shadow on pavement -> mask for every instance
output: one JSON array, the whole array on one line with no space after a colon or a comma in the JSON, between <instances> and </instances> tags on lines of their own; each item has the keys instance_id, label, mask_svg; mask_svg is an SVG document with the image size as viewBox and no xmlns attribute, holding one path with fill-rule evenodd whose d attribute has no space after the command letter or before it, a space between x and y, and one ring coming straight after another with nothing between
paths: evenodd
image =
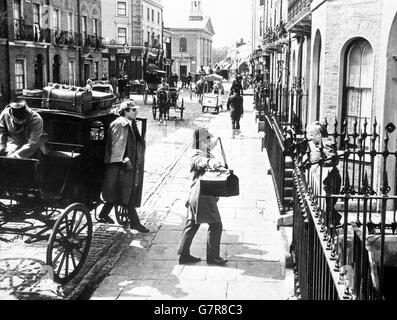
<instances>
[{"instance_id":1,"label":"shadow on pavement","mask_svg":"<svg viewBox=\"0 0 397 320\"><path fill-rule=\"evenodd\" d=\"M47 271L45 267L45 262L37 259L25 258L8 258L6 259L0 259L0 300L41 300L62 299L63 295L61 286L49 279Z\"/></svg>"}]
</instances>

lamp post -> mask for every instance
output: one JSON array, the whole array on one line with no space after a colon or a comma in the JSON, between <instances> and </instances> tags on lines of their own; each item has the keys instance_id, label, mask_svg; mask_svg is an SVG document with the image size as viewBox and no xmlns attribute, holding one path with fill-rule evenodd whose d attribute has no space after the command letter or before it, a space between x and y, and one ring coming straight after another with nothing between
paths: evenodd
<instances>
[{"instance_id":1,"label":"lamp post","mask_svg":"<svg viewBox=\"0 0 397 320\"><path fill-rule=\"evenodd\" d=\"M238 59L239 54L239 50L236 49L235 55L236 71L236 76L238 75L239 65L238 60L239 62L239 57Z\"/></svg>"}]
</instances>

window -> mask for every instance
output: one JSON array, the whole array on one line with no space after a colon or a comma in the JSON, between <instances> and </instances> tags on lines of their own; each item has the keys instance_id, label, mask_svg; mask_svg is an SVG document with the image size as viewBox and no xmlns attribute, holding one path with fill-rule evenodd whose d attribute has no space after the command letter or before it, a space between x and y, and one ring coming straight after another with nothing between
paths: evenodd
<instances>
[{"instance_id":1,"label":"window","mask_svg":"<svg viewBox=\"0 0 397 320\"><path fill-rule=\"evenodd\" d=\"M94 17L93 22L93 33L97 38L98 36L98 19L95 19Z\"/></svg>"},{"instance_id":2,"label":"window","mask_svg":"<svg viewBox=\"0 0 397 320\"><path fill-rule=\"evenodd\" d=\"M15 20L19 20L22 16L22 9L21 0L15 0L14 3L14 18Z\"/></svg>"},{"instance_id":3,"label":"window","mask_svg":"<svg viewBox=\"0 0 397 320\"><path fill-rule=\"evenodd\" d=\"M263 17L260 17L259 28L259 36L261 36L262 38L263 34Z\"/></svg>"},{"instance_id":4,"label":"window","mask_svg":"<svg viewBox=\"0 0 397 320\"><path fill-rule=\"evenodd\" d=\"M68 29L69 33L73 33L74 31L74 18L73 13L68 13L67 20Z\"/></svg>"},{"instance_id":5,"label":"window","mask_svg":"<svg viewBox=\"0 0 397 320\"><path fill-rule=\"evenodd\" d=\"M373 75L373 51L371 46L367 40L363 39L358 39L353 42L347 50L345 63L346 67L345 90L344 100L345 100L344 112L345 118L348 123L348 129L350 133L353 128L352 121L356 120L358 124L357 128L362 128L362 124L366 118L369 124L372 122L372 97Z\"/></svg>"},{"instance_id":6,"label":"window","mask_svg":"<svg viewBox=\"0 0 397 320\"><path fill-rule=\"evenodd\" d=\"M69 61L68 65L69 75L69 85L74 85L75 83L75 61Z\"/></svg>"},{"instance_id":7,"label":"window","mask_svg":"<svg viewBox=\"0 0 397 320\"><path fill-rule=\"evenodd\" d=\"M264 0L260 0L260 6L263 6L264 4Z\"/></svg>"},{"instance_id":8,"label":"window","mask_svg":"<svg viewBox=\"0 0 397 320\"><path fill-rule=\"evenodd\" d=\"M127 9L126 2L122 2L120 1L118 2L117 3L117 15L122 16L126 16L127 14Z\"/></svg>"},{"instance_id":9,"label":"window","mask_svg":"<svg viewBox=\"0 0 397 320\"><path fill-rule=\"evenodd\" d=\"M147 31L147 41L149 45L150 43L150 31Z\"/></svg>"},{"instance_id":10,"label":"window","mask_svg":"<svg viewBox=\"0 0 397 320\"><path fill-rule=\"evenodd\" d=\"M39 39L40 35L40 4L35 4L37 3L33 4L33 27L35 39Z\"/></svg>"},{"instance_id":11,"label":"window","mask_svg":"<svg viewBox=\"0 0 397 320\"><path fill-rule=\"evenodd\" d=\"M15 83L16 87L15 88L18 93L24 89L25 89L25 61L22 59L16 59L15 62Z\"/></svg>"},{"instance_id":12,"label":"window","mask_svg":"<svg viewBox=\"0 0 397 320\"><path fill-rule=\"evenodd\" d=\"M82 16L82 22L81 29L83 34L87 34L87 18L86 16Z\"/></svg>"},{"instance_id":13,"label":"window","mask_svg":"<svg viewBox=\"0 0 397 320\"><path fill-rule=\"evenodd\" d=\"M180 52L187 52L187 39L183 37L183 38L180 39Z\"/></svg>"},{"instance_id":14,"label":"window","mask_svg":"<svg viewBox=\"0 0 397 320\"><path fill-rule=\"evenodd\" d=\"M152 22L154 22L154 10L152 8Z\"/></svg>"},{"instance_id":15,"label":"window","mask_svg":"<svg viewBox=\"0 0 397 320\"><path fill-rule=\"evenodd\" d=\"M147 20L150 20L150 10L151 9L147 8Z\"/></svg>"},{"instance_id":16,"label":"window","mask_svg":"<svg viewBox=\"0 0 397 320\"><path fill-rule=\"evenodd\" d=\"M125 28L118 28L118 44L119 44L123 45L127 43L127 29Z\"/></svg>"},{"instance_id":17,"label":"window","mask_svg":"<svg viewBox=\"0 0 397 320\"><path fill-rule=\"evenodd\" d=\"M36 25L40 26L40 5L38 4L33 4L33 21L34 25Z\"/></svg>"},{"instance_id":18,"label":"window","mask_svg":"<svg viewBox=\"0 0 397 320\"><path fill-rule=\"evenodd\" d=\"M60 13L59 9L54 9L54 28L55 30L59 30L60 28Z\"/></svg>"},{"instance_id":19,"label":"window","mask_svg":"<svg viewBox=\"0 0 397 320\"><path fill-rule=\"evenodd\" d=\"M160 21L160 12L157 12L157 17L158 19L157 18L158 21L159 26L161 24Z\"/></svg>"},{"instance_id":20,"label":"window","mask_svg":"<svg viewBox=\"0 0 397 320\"><path fill-rule=\"evenodd\" d=\"M99 63L98 61L94 61L93 68L93 70L94 78L98 80L99 78Z\"/></svg>"}]
</instances>

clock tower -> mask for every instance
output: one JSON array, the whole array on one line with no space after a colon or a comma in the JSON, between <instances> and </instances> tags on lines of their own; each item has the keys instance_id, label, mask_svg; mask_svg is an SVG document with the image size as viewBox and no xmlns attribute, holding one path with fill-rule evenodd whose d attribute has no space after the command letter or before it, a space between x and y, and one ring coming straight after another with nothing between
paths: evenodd
<instances>
[{"instance_id":1,"label":"clock tower","mask_svg":"<svg viewBox=\"0 0 397 320\"><path fill-rule=\"evenodd\" d=\"M191 21L202 21L203 19L203 13L201 7L201 1L199 0L192 0L191 3L191 9L189 17L190 22Z\"/></svg>"}]
</instances>

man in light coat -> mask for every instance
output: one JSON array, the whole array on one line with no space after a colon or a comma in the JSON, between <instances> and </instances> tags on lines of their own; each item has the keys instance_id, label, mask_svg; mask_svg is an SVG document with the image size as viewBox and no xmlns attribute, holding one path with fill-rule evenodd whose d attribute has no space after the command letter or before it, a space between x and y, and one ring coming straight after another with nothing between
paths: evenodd
<instances>
[{"instance_id":1,"label":"man in light coat","mask_svg":"<svg viewBox=\"0 0 397 320\"><path fill-rule=\"evenodd\" d=\"M15 158L30 158L38 151L42 144L43 128L43 121L40 115L31 109L26 104L26 100L22 98L18 98L6 107L0 115L0 155Z\"/></svg>"},{"instance_id":2,"label":"man in light coat","mask_svg":"<svg viewBox=\"0 0 397 320\"><path fill-rule=\"evenodd\" d=\"M226 260L220 257L220 247L223 225L222 227L221 217L217 205L219 198L207 196L200 196L200 177L204 174L206 169L222 170L222 166L220 162L215 159L211 152L218 142L214 137L207 129L202 128L196 130L193 135L193 152L191 160L191 171L193 180L191 185L189 199L186 204L188 211L188 215L186 225L182 235L178 251L179 259L179 264L188 264L200 262L202 259L194 257L190 253L190 248L194 237L202 223L209 223L207 239L207 264L222 266L226 264Z\"/></svg>"},{"instance_id":3,"label":"man in light coat","mask_svg":"<svg viewBox=\"0 0 397 320\"><path fill-rule=\"evenodd\" d=\"M150 231L141 224L140 220L135 208L141 206L144 168L145 141L140 134L136 123L136 119L139 107L135 105L132 101L124 102L120 105L119 114L121 116L110 124L108 139L106 146L105 155L106 168L102 192L102 196L105 202L104 206L99 214L100 222L113 224L115 222L108 216L114 205L122 205L126 207L130 221L130 227L140 232L146 233Z\"/></svg>"}]
</instances>

